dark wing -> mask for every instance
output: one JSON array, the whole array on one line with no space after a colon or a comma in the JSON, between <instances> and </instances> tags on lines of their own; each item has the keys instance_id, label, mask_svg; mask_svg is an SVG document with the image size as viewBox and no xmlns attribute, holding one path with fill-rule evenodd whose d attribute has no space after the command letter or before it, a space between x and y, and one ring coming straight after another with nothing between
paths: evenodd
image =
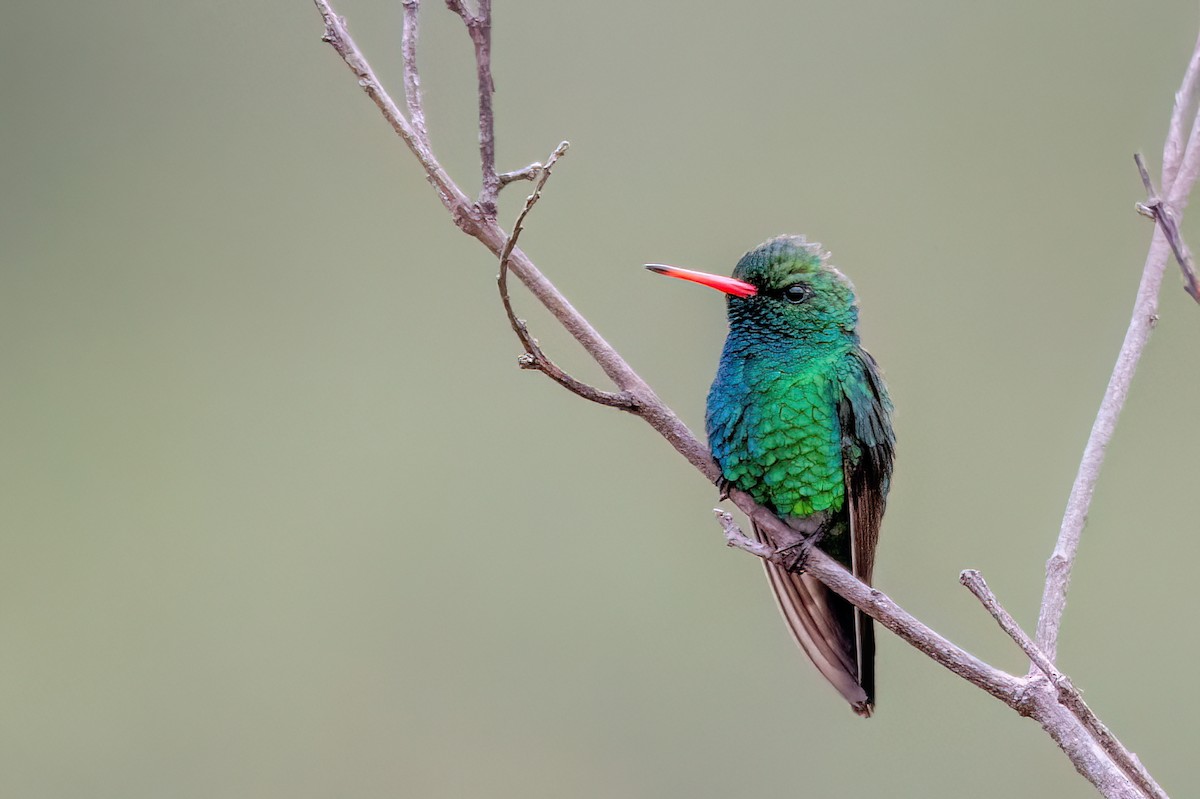
<instances>
[{"instance_id":1,"label":"dark wing","mask_svg":"<svg viewBox=\"0 0 1200 799\"><path fill-rule=\"evenodd\" d=\"M843 380L839 412L843 438L843 465L851 539L851 561L853 573L865 583L871 584L876 550L893 465L895 442L891 419L892 406L875 361L866 351L859 349L852 354L852 367ZM874 701L874 635L872 619L856 609L854 621L859 680L872 705Z\"/></svg>"},{"instance_id":2,"label":"dark wing","mask_svg":"<svg viewBox=\"0 0 1200 799\"><path fill-rule=\"evenodd\" d=\"M895 442L891 419L892 405L874 359L860 348L852 356L853 367L842 383L842 397L839 403L839 414L843 438L843 465L852 534L852 566L854 574L869 585L872 578L875 552L893 465Z\"/></svg>"}]
</instances>

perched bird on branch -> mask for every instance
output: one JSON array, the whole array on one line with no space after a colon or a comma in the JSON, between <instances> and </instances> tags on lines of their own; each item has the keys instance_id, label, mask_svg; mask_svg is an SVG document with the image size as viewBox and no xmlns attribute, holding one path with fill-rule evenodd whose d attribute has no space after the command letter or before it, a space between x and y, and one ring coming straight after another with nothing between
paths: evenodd
<instances>
[{"instance_id":1,"label":"perched bird on branch","mask_svg":"<svg viewBox=\"0 0 1200 799\"><path fill-rule=\"evenodd\" d=\"M730 278L652 263L652 271L706 285L726 293L730 329L707 401L706 426L710 449L725 482L776 513L803 537L801 543L773 541L755 524L758 540L789 550L783 564L764 560L768 578L793 637L813 663L862 717L871 716L875 701L873 620L802 571L807 550L815 545L845 565L862 581L871 584L874 557L894 460L892 405L874 359L859 345L857 300L851 282L830 264L820 245L798 236L780 236L743 255Z\"/></svg>"}]
</instances>

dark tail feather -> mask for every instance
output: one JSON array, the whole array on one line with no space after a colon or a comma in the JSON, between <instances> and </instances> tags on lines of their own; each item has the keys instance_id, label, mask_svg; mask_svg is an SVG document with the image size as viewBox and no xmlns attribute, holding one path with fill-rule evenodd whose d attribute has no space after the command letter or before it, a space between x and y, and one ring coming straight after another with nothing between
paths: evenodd
<instances>
[{"instance_id":1,"label":"dark tail feather","mask_svg":"<svg viewBox=\"0 0 1200 799\"><path fill-rule=\"evenodd\" d=\"M811 576L791 574L777 564L764 560L766 572L781 612L795 641L827 680L841 693L858 715L869 718L874 706L874 639L871 618L863 616L861 624L855 616L862 615L851 605ZM753 525L755 535L763 543L768 539L757 525Z\"/></svg>"},{"instance_id":2,"label":"dark tail feather","mask_svg":"<svg viewBox=\"0 0 1200 799\"><path fill-rule=\"evenodd\" d=\"M867 697L868 717L874 706L876 697L875 690L875 643L874 620L855 607L854 611L857 627L859 682Z\"/></svg>"},{"instance_id":3,"label":"dark tail feather","mask_svg":"<svg viewBox=\"0 0 1200 799\"><path fill-rule=\"evenodd\" d=\"M855 642L852 652L855 657L854 668L858 678L858 683L867 697L866 702L873 709L875 701L875 647L874 620L840 596L828 591L828 602L839 629L845 636L846 640Z\"/></svg>"}]
</instances>

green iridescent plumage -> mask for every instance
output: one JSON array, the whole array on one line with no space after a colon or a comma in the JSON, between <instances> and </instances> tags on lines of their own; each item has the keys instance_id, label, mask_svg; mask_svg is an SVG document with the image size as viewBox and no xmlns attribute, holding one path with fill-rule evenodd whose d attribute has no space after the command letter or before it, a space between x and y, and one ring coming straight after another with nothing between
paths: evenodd
<instances>
[{"instance_id":1,"label":"green iridescent plumage","mask_svg":"<svg viewBox=\"0 0 1200 799\"><path fill-rule=\"evenodd\" d=\"M706 424L711 449L725 480L786 519L796 531L819 538L818 546L870 583L876 541L889 485L894 446L890 402L873 359L859 345L854 287L829 262L819 246L798 237L779 237L763 244L739 260L732 277L754 288L728 298L729 333L708 400ZM871 621L810 576L791 573L767 562L768 575L788 624L801 647L861 715L869 715L874 705L874 642Z\"/></svg>"}]
</instances>

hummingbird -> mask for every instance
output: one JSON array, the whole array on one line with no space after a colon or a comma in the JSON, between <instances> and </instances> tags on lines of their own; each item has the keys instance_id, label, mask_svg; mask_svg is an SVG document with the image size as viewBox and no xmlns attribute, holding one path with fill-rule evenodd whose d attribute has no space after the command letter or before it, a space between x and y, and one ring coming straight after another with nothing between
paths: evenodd
<instances>
[{"instance_id":1,"label":"hummingbird","mask_svg":"<svg viewBox=\"0 0 1200 799\"><path fill-rule=\"evenodd\" d=\"M723 493L733 486L784 520L801 541L776 541L754 524L755 538L778 549L795 551L782 564L764 560L767 577L787 626L799 647L860 716L869 717L875 706L874 621L803 570L804 556L814 545L843 564L864 583L871 584L875 553L894 461L893 407L875 360L859 345L857 300L852 283L829 263L829 254L802 236L779 236L744 254L728 277L657 264L645 265L650 271L712 287L726 294L729 330L707 400L706 429L710 450L720 470Z\"/></svg>"}]
</instances>

